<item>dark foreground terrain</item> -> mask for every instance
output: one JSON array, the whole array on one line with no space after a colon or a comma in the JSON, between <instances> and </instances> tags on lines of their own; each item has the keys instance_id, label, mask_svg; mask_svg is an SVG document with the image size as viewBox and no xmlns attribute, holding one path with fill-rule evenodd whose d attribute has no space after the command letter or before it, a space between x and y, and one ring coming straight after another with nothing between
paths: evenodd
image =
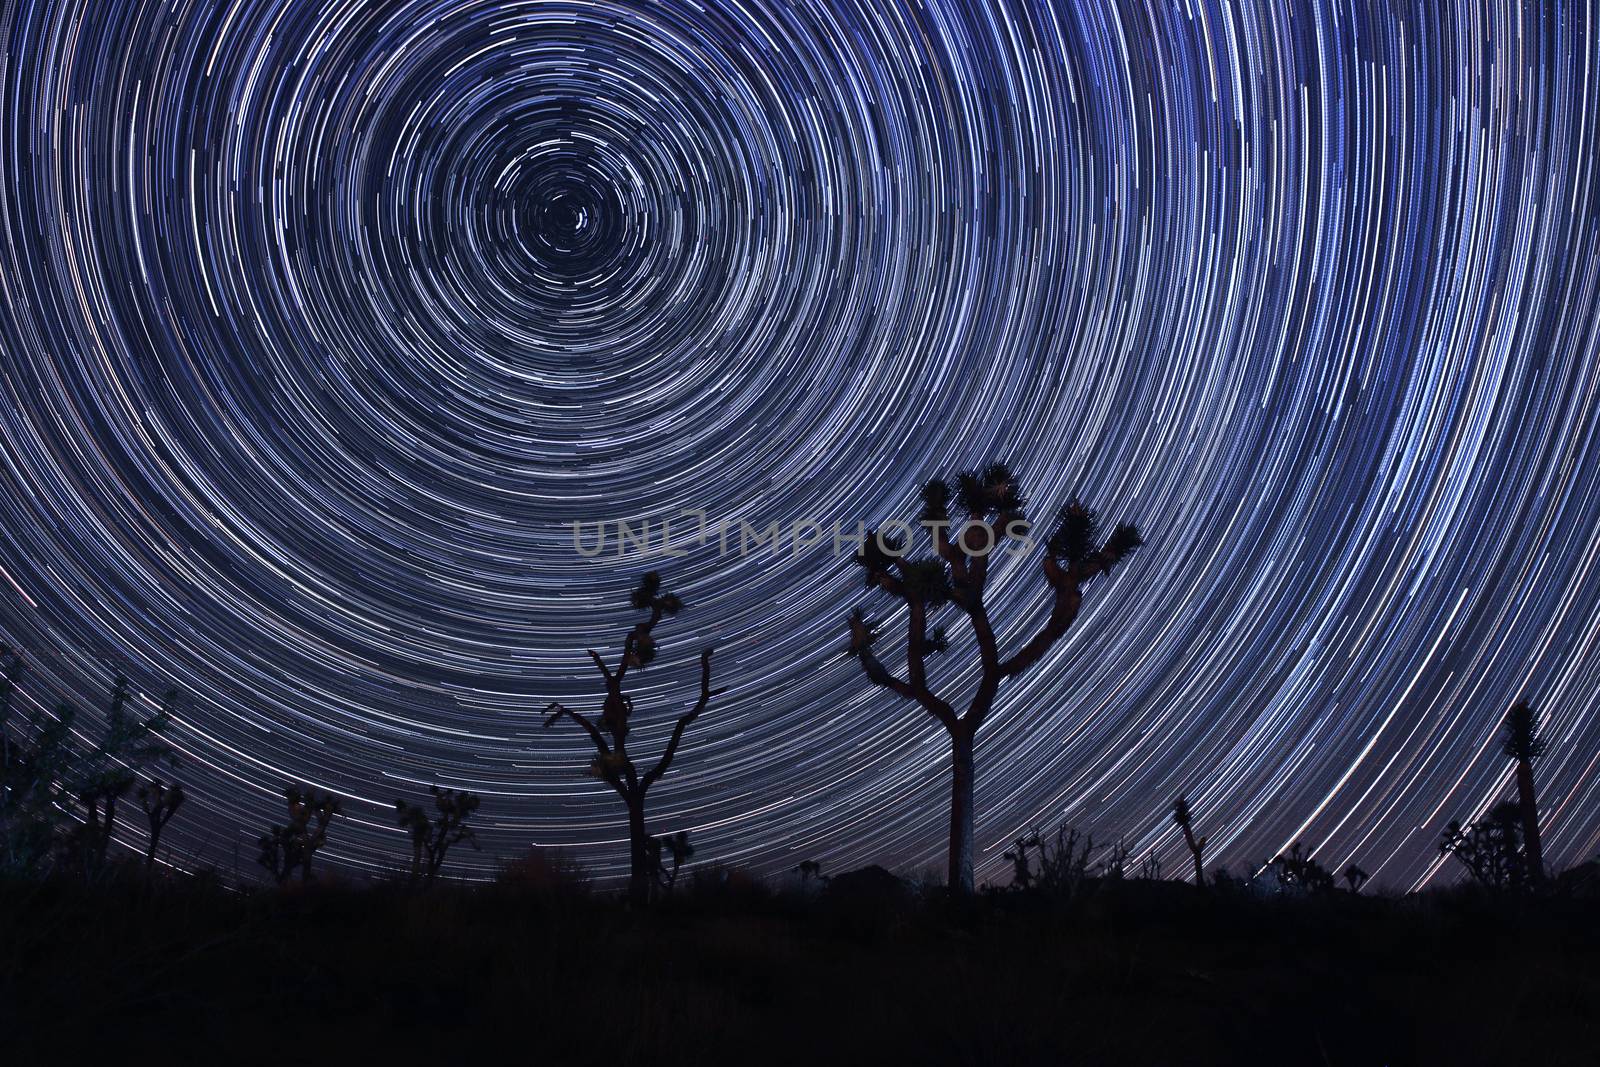
<instances>
[{"instance_id":1,"label":"dark foreground terrain","mask_svg":"<svg viewBox=\"0 0 1600 1067\"><path fill-rule=\"evenodd\" d=\"M531 1064L1029 1064L1042 1063L1279 1064L1593 1064L1600 1061L1600 902L1563 895L1501 900L1460 891L1394 900L1335 893L1308 899L1261 899L1165 882L1100 882L1066 901L998 893L963 907L884 892L773 895L756 887L698 889L643 915L578 890L515 886L408 893L392 888L316 888L242 894L200 881L132 882L93 890L62 883L0 885L0 1060L12 1064L96 1062L253 1063L470 1062L472 1057Z\"/></svg>"}]
</instances>

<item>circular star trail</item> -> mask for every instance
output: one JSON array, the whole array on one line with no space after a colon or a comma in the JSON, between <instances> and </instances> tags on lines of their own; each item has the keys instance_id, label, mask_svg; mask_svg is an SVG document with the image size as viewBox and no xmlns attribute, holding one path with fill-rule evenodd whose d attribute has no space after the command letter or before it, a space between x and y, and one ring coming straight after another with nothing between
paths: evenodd
<instances>
[{"instance_id":1,"label":"circular star trail","mask_svg":"<svg viewBox=\"0 0 1600 1067\"><path fill-rule=\"evenodd\" d=\"M389 804L436 784L482 793L482 851L460 857L468 877L533 844L569 846L597 872L619 870L625 829L575 730L539 730L543 704L597 705L587 646L616 652L634 577L654 565L690 608L661 626L662 659L638 675L638 749L649 755L693 696L695 655L715 642L719 696L652 797L655 829L691 831L701 858L779 872L806 858L918 868L943 852L949 755L939 726L871 686L841 652L860 577L831 547L727 554L675 526L673 555L580 554L569 524L673 519L684 509L757 527L912 518L918 482L999 458L1014 464L1039 514L1075 493L1146 530L1148 547L1089 593L1079 624L1034 673L1008 689L978 745L979 878L1003 876L1005 843L1027 827L1071 823L1183 868L1167 805L1184 791L1217 861L1244 870L1298 839L1334 870L1352 860L1401 889L1435 877L1438 828L1484 810L1510 783L1494 737L1505 706L1525 696L1546 715L1547 854L1570 863L1599 849L1600 523L1600 11L1594 3L1337 5L1234 3L852 2L19 0L4 9L0 282L0 634L29 653L28 700L69 696L97 713L116 665L147 690L183 689L172 737L192 802L166 833L180 864L222 864L278 813L283 785L303 781L346 798L327 853L348 870L381 870L404 856ZM1001 643L1015 648L1043 610L1033 562L1003 568L992 601ZM959 626L935 680L956 693L975 681L970 639Z\"/></svg>"}]
</instances>

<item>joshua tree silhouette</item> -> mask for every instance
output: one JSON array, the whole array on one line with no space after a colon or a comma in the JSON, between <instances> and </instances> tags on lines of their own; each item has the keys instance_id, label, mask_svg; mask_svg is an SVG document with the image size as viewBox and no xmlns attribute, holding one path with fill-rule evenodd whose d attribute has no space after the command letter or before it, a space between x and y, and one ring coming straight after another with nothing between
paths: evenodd
<instances>
[{"instance_id":1,"label":"joshua tree silhouette","mask_svg":"<svg viewBox=\"0 0 1600 1067\"><path fill-rule=\"evenodd\" d=\"M81 809L82 819L67 841L86 878L93 879L104 869L107 853L115 831L118 804L137 779L137 769L161 758L164 752L158 737L170 722L177 695L176 690L168 690L158 713L144 720L128 712L132 692L128 680L120 674L114 678L106 726L101 742L83 758L74 775L72 791ZM70 722L72 714L65 708L61 715Z\"/></svg>"},{"instance_id":2,"label":"joshua tree silhouette","mask_svg":"<svg viewBox=\"0 0 1600 1067\"><path fill-rule=\"evenodd\" d=\"M604 680L605 696L598 722L559 703L551 701L545 725L548 729L565 716L585 730L596 750L590 773L606 782L623 800L628 813L630 845L629 900L638 906L649 902L659 869L655 859L659 854L646 827L645 802L648 791L670 767L689 725L704 711L711 698L725 690L711 688L711 664L713 649L707 648L700 654L700 683L698 699L677 721L660 759L641 774L626 748L634 706L623 685L630 671L646 667L656 656L655 626L666 616L675 616L684 607L680 597L662 591L660 574L653 571L644 575L631 597L632 607L649 613L626 633L618 662L613 668L593 649L587 651Z\"/></svg>"},{"instance_id":3,"label":"joshua tree silhouette","mask_svg":"<svg viewBox=\"0 0 1600 1067\"><path fill-rule=\"evenodd\" d=\"M160 837L164 827L186 800L185 792L181 783L166 784L158 778L140 786L137 795L148 822L148 840L145 860L147 869L152 867L158 850Z\"/></svg>"},{"instance_id":4,"label":"joshua tree silhouette","mask_svg":"<svg viewBox=\"0 0 1600 1067\"><path fill-rule=\"evenodd\" d=\"M479 806L480 798L475 794L431 786L430 790L438 816L431 820L425 807L411 805L400 799L394 801L398 824L409 833L412 842L411 883L429 886L434 883L448 851L455 844L465 842L477 848L474 832L466 823Z\"/></svg>"},{"instance_id":5,"label":"joshua tree silhouette","mask_svg":"<svg viewBox=\"0 0 1600 1067\"><path fill-rule=\"evenodd\" d=\"M1274 872L1280 891L1295 893L1323 893L1335 889L1334 876L1308 853L1301 842L1295 842L1287 852L1282 853L1268 865L1268 869Z\"/></svg>"},{"instance_id":6,"label":"joshua tree silhouette","mask_svg":"<svg viewBox=\"0 0 1600 1067\"><path fill-rule=\"evenodd\" d=\"M1503 752L1515 762L1520 814L1527 875L1531 881L1540 881L1544 875L1542 848L1536 792L1532 768L1533 761L1543 755L1547 743L1538 733L1537 714L1529 704L1518 700L1508 711L1504 721L1502 743Z\"/></svg>"},{"instance_id":7,"label":"joshua tree silhouette","mask_svg":"<svg viewBox=\"0 0 1600 1067\"><path fill-rule=\"evenodd\" d=\"M813 883L822 884L827 882L828 878L822 874L822 868L820 862L813 860L802 860L795 869L799 877L802 888L809 888Z\"/></svg>"},{"instance_id":8,"label":"joshua tree silhouette","mask_svg":"<svg viewBox=\"0 0 1600 1067\"><path fill-rule=\"evenodd\" d=\"M46 872L61 843L58 833L65 809L74 803L70 784L77 778L80 755L72 746L73 707L62 703L53 717L14 711L14 696L24 667L21 655L0 644L0 742L0 871L31 875Z\"/></svg>"},{"instance_id":9,"label":"joshua tree silhouette","mask_svg":"<svg viewBox=\"0 0 1600 1067\"><path fill-rule=\"evenodd\" d=\"M302 881L310 881L313 856L326 842L328 825L341 808L338 798L330 794L319 795L308 786L290 786L285 791L288 820L286 824L274 826L257 840L260 851L258 862L269 870L279 886L285 885L296 868L300 869Z\"/></svg>"},{"instance_id":10,"label":"joshua tree silhouette","mask_svg":"<svg viewBox=\"0 0 1600 1067\"><path fill-rule=\"evenodd\" d=\"M1507 801L1495 805L1483 818L1465 827L1458 821L1452 820L1441 835L1440 854L1454 857L1467 869L1473 881L1488 889L1499 891L1527 889L1534 880L1528 865L1528 856L1522 836L1523 832L1522 812L1518 803Z\"/></svg>"},{"instance_id":11,"label":"joshua tree silhouette","mask_svg":"<svg viewBox=\"0 0 1600 1067\"><path fill-rule=\"evenodd\" d=\"M1369 875L1361 867L1352 863L1346 868L1344 875L1349 891L1353 894L1360 894L1363 885L1369 880Z\"/></svg>"},{"instance_id":12,"label":"joshua tree silhouette","mask_svg":"<svg viewBox=\"0 0 1600 1067\"><path fill-rule=\"evenodd\" d=\"M650 854L656 885L665 890L670 890L676 881L682 865L692 859L695 851L687 833L682 831L662 837L652 837L650 843ZM664 856L671 858L670 869L663 860Z\"/></svg>"},{"instance_id":13,"label":"joshua tree silhouette","mask_svg":"<svg viewBox=\"0 0 1600 1067\"><path fill-rule=\"evenodd\" d=\"M1096 512L1075 499L1059 510L1040 568L1053 598L1049 615L1037 632L1014 654L1002 657L985 600L991 556L1002 543L1020 536L1024 502L1012 473L1004 464L993 464L980 473L961 473L954 493L947 482L935 479L923 486L921 520L932 534L937 552L932 558L909 559L903 538L877 530L867 536L855 560L866 570L866 588L883 590L905 604L907 611L906 677L895 676L871 651L878 634L858 607L849 617L849 654L858 658L870 681L918 704L947 730L953 751L948 884L952 893L969 894L973 891L973 796L974 752L978 731L993 709L1001 683L1030 669L1063 637L1079 615L1083 584L1109 571L1143 542L1135 526L1120 524L1102 544ZM948 643L943 627L929 628L930 617L946 604L954 604L969 620L979 650L979 684L964 712L933 690L928 678L927 657L945 651ZM966 519L952 535L952 504Z\"/></svg>"},{"instance_id":14,"label":"joshua tree silhouette","mask_svg":"<svg viewBox=\"0 0 1600 1067\"><path fill-rule=\"evenodd\" d=\"M1196 838L1192 829L1192 814L1185 798L1180 795L1174 802L1172 811L1174 822L1181 830L1187 846L1192 855L1196 885L1203 888L1205 884L1203 859L1204 837Z\"/></svg>"}]
</instances>

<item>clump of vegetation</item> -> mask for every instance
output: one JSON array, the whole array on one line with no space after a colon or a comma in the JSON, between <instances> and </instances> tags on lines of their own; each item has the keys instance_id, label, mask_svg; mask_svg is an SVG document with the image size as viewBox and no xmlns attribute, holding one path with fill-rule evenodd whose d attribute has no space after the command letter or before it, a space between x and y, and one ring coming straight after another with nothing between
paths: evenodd
<instances>
[{"instance_id":1,"label":"clump of vegetation","mask_svg":"<svg viewBox=\"0 0 1600 1067\"><path fill-rule=\"evenodd\" d=\"M588 872L579 861L561 849L533 847L519 857L504 864L499 870L493 882L497 887L513 891L572 897L586 897L592 891L592 881Z\"/></svg>"},{"instance_id":2,"label":"clump of vegetation","mask_svg":"<svg viewBox=\"0 0 1600 1067\"><path fill-rule=\"evenodd\" d=\"M1305 851L1302 843L1296 841L1288 851L1279 855L1268 866L1268 870L1279 891L1294 894L1318 894L1332 891L1336 886L1333 875Z\"/></svg>"},{"instance_id":3,"label":"clump of vegetation","mask_svg":"<svg viewBox=\"0 0 1600 1067\"><path fill-rule=\"evenodd\" d=\"M1095 868L1091 860L1094 850L1093 836L1069 827L1059 827L1053 837L1042 836L1038 830L1016 840L1003 857L1012 863L1012 888L1020 890L1035 890L1047 896L1070 899L1080 893L1089 881Z\"/></svg>"},{"instance_id":4,"label":"clump of vegetation","mask_svg":"<svg viewBox=\"0 0 1600 1067\"><path fill-rule=\"evenodd\" d=\"M794 870L798 876L801 889L807 891L817 885L826 885L829 880L822 872L821 862L807 859L800 862Z\"/></svg>"},{"instance_id":5,"label":"clump of vegetation","mask_svg":"<svg viewBox=\"0 0 1600 1067\"><path fill-rule=\"evenodd\" d=\"M1369 875L1362 868L1355 864L1351 864L1345 869L1344 876L1349 891L1354 894L1359 894L1363 886L1369 879Z\"/></svg>"}]
</instances>

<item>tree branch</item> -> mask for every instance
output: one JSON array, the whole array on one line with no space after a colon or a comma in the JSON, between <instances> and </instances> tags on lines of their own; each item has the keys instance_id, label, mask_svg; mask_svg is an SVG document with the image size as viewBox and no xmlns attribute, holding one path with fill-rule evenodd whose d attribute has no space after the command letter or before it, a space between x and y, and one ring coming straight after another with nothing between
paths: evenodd
<instances>
[{"instance_id":1,"label":"tree branch","mask_svg":"<svg viewBox=\"0 0 1600 1067\"><path fill-rule=\"evenodd\" d=\"M611 684L614 680L612 671L597 652L593 649L588 649L587 652L605 679L609 688Z\"/></svg>"},{"instance_id":2,"label":"tree branch","mask_svg":"<svg viewBox=\"0 0 1600 1067\"><path fill-rule=\"evenodd\" d=\"M712 690L710 685L713 648L706 648L700 656L700 690L698 698L692 708L677 720L665 750L653 768L644 775L640 785L641 790L647 789L667 771L682 740L685 730L705 709L711 697L727 691L723 689Z\"/></svg>"},{"instance_id":3,"label":"tree branch","mask_svg":"<svg viewBox=\"0 0 1600 1067\"><path fill-rule=\"evenodd\" d=\"M544 724L544 728L550 728L564 715L578 724L587 732L601 756L610 756L612 751L599 729L588 719L580 713L572 710L557 702L552 701L547 708L549 715Z\"/></svg>"}]
</instances>

